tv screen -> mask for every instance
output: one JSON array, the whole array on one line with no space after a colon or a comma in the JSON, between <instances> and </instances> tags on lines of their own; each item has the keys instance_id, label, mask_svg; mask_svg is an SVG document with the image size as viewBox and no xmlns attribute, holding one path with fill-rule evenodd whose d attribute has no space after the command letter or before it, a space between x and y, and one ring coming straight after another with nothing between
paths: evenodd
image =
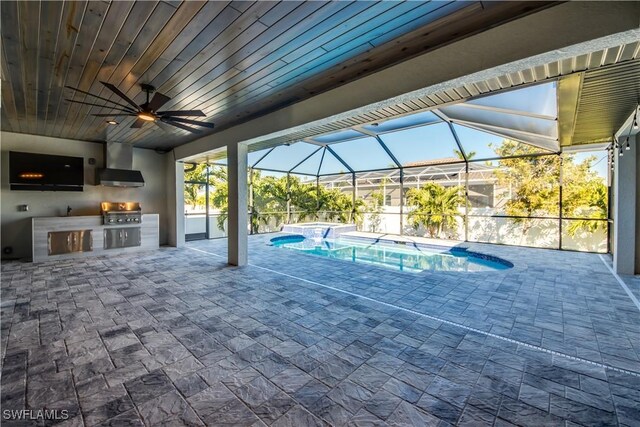
<instances>
[{"instance_id":1,"label":"tv screen","mask_svg":"<svg viewBox=\"0 0 640 427\"><path fill-rule=\"evenodd\" d=\"M11 151L9 155L9 170L11 190L52 191L82 191L84 182L84 159L80 157L61 156L33 153L15 152Z\"/></svg>"}]
</instances>

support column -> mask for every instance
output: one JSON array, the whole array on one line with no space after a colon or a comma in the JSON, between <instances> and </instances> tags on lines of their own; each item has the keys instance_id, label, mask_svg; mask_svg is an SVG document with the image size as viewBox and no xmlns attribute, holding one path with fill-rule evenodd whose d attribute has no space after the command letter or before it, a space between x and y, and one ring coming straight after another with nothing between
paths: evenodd
<instances>
[{"instance_id":1,"label":"support column","mask_svg":"<svg viewBox=\"0 0 640 427\"><path fill-rule=\"evenodd\" d=\"M404 199L405 201L404 194L404 170L400 168L400 177L399 175L400 181L399 185L400 193L400 235L404 235L404 217L403 219L404 211Z\"/></svg>"},{"instance_id":2,"label":"support column","mask_svg":"<svg viewBox=\"0 0 640 427\"><path fill-rule=\"evenodd\" d=\"M248 264L248 201L247 192L248 188L247 175L247 145L233 142L227 145L228 179L228 262L230 265L241 266Z\"/></svg>"},{"instance_id":3,"label":"support column","mask_svg":"<svg viewBox=\"0 0 640 427\"><path fill-rule=\"evenodd\" d=\"M352 219L352 223L356 224L356 204L357 196L356 181L356 177L355 172L352 172Z\"/></svg>"},{"instance_id":4,"label":"support column","mask_svg":"<svg viewBox=\"0 0 640 427\"><path fill-rule=\"evenodd\" d=\"M291 190L290 173L287 173L286 178L286 224L290 224L291 222Z\"/></svg>"},{"instance_id":5,"label":"support column","mask_svg":"<svg viewBox=\"0 0 640 427\"><path fill-rule=\"evenodd\" d=\"M464 241L468 243L469 231L469 161L465 159L465 184L464 193L465 203L464 226Z\"/></svg>"},{"instance_id":6,"label":"support column","mask_svg":"<svg viewBox=\"0 0 640 427\"><path fill-rule=\"evenodd\" d=\"M636 230L636 212L637 178L638 146L635 140L637 136L631 136L631 143L632 149L628 151L623 151L624 156L620 157L618 149L614 153L614 207L613 211L614 215L613 264L614 271L619 274L634 274L635 270ZM624 145L626 137L618 139L619 144Z\"/></svg>"}]
</instances>

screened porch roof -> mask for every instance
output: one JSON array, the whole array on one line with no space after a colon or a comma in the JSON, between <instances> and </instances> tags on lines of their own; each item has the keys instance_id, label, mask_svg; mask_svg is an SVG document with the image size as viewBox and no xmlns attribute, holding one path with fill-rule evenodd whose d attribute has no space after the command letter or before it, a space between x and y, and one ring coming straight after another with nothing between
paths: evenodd
<instances>
[{"instance_id":1,"label":"screened porch roof","mask_svg":"<svg viewBox=\"0 0 640 427\"><path fill-rule=\"evenodd\" d=\"M528 154L556 153L560 151L558 128L557 82L552 81L447 105L425 111L403 115L383 121L377 121L271 148L250 152L248 156L249 167L260 170L314 176L321 176L409 168L427 164L466 162L470 160L489 160L501 157L496 150L506 138L524 145ZM215 164L225 164L227 159L221 159Z\"/></svg>"}]
</instances>

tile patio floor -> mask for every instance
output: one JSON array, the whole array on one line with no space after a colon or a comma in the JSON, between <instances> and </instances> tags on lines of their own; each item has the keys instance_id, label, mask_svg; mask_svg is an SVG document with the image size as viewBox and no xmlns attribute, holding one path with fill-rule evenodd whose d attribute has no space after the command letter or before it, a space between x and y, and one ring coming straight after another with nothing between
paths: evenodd
<instances>
[{"instance_id":1,"label":"tile patio floor","mask_svg":"<svg viewBox=\"0 0 640 427\"><path fill-rule=\"evenodd\" d=\"M267 246L268 235L250 238L250 267L232 268L225 265L226 240L189 243L188 247L106 258L40 263L2 262L2 409L65 409L71 417L59 425L263 425L288 426L327 425L565 425L637 425L640 418L640 312L597 255L473 244L471 249L510 259L516 267L503 273L402 273L382 268L325 259ZM2 421L7 425L44 425L44 421L22 423Z\"/></svg>"}]
</instances>

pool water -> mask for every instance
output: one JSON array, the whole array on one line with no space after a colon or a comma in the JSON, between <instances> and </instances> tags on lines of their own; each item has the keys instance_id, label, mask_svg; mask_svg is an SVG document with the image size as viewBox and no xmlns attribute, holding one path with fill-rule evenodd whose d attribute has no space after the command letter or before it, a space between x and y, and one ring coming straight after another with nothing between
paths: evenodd
<instances>
[{"instance_id":1,"label":"pool water","mask_svg":"<svg viewBox=\"0 0 640 427\"><path fill-rule=\"evenodd\" d=\"M278 247L324 257L345 260L390 268L397 270L416 273L427 270L434 271L445 271L474 272L504 270L514 267L510 262L495 257L468 251L462 248L453 248L408 244L404 245L391 242L377 242L373 240L367 241L343 239L312 239L299 235L277 237L271 240L272 245Z\"/></svg>"}]
</instances>

